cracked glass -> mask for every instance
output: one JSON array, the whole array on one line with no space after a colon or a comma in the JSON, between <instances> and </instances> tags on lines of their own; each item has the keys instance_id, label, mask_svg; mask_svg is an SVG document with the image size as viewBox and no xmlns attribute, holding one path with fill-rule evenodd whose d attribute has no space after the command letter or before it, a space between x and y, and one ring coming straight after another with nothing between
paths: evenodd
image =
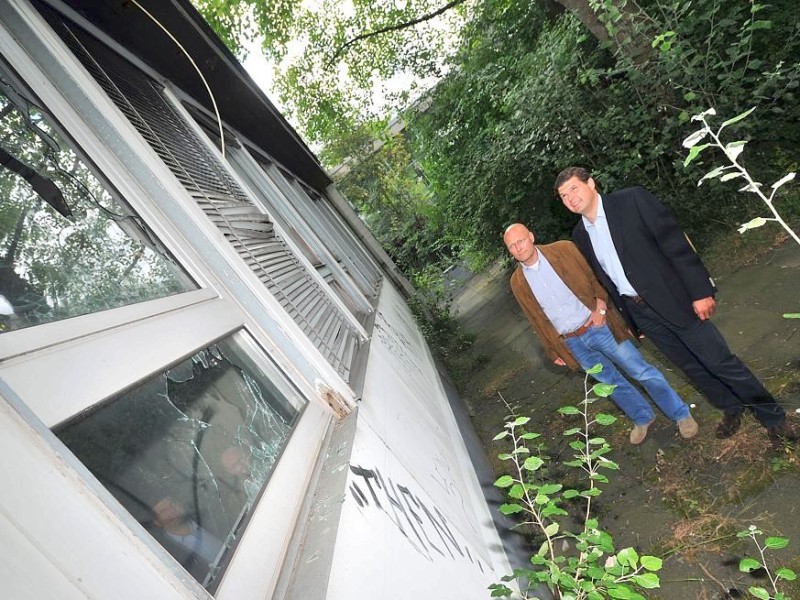
<instances>
[{"instance_id":1,"label":"cracked glass","mask_svg":"<svg viewBox=\"0 0 800 600\"><path fill-rule=\"evenodd\" d=\"M292 386L266 361L249 338L240 334L205 349L55 430L60 439L153 537L204 587L213 590L246 524L247 517L268 480L305 403Z\"/></svg>"},{"instance_id":2,"label":"cracked glass","mask_svg":"<svg viewBox=\"0 0 800 600\"><path fill-rule=\"evenodd\" d=\"M177 264L144 224L108 186L99 180L58 130L53 119L22 89L14 85L0 65L0 333L167 296L198 288Z\"/></svg>"}]
</instances>

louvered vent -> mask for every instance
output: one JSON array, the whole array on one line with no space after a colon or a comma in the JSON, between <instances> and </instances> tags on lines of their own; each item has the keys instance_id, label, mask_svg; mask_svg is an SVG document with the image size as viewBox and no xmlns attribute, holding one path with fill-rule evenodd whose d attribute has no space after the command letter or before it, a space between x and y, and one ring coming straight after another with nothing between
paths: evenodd
<instances>
[{"instance_id":1,"label":"louvered vent","mask_svg":"<svg viewBox=\"0 0 800 600\"><path fill-rule=\"evenodd\" d=\"M271 222L248 198L240 187L163 95L161 86L140 70L101 45L94 48L96 42L77 29L66 41L87 69L150 145L269 291L280 303L335 369L348 381L352 360L359 344L359 335L329 296L275 233Z\"/></svg>"}]
</instances>

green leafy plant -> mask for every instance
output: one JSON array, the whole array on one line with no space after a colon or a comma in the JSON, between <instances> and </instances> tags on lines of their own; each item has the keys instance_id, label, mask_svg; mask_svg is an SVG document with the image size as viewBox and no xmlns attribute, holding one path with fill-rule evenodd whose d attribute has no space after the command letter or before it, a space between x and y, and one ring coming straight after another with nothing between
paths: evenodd
<instances>
[{"instance_id":1,"label":"green leafy plant","mask_svg":"<svg viewBox=\"0 0 800 600\"><path fill-rule=\"evenodd\" d=\"M722 129L741 121L755 111L754 107L724 122L714 132L706 118L716 115L715 109L711 108L698 115L692 116L692 121L699 121L702 127L683 140L683 146L689 149L689 153L683 164L687 166L693 161L707 148L714 147L721 149L730 164L716 167L704 175L698 183L698 187L706 180L719 178L722 182L737 179L744 180L745 184L739 191L755 193L769 209L772 217L757 217L739 227L739 233L762 226L771 221L779 223L795 241L800 245L800 237L788 224L778 211L775 203L777 190L796 177L795 171L789 173L771 185L771 191L768 197L762 190L763 185L754 180L739 158L747 141L741 140L726 143L721 140ZM700 142L707 139L706 143L700 144Z\"/></svg>"},{"instance_id":2,"label":"green leafy plant","mask_svg":"<svg viewBox=\"0 0 800 600\"><path fill-rule=\"evenodd\" d=\"M770 211L772 217L757 217L741 225L738 230L740 234L748 230L760 227L771 221L776 222L800 245L800 238L779 212L775 204L777 191L785 184L795 179L796 173L790 172L771 185L771 191L768 197L762 190L763 185L754 179L739 159L747 142L743 140L724 143L721 137L723 129L741 121L750 115L756 109L754 107L724 122L714 131L709 124L707 118L717 115L715 109L711 108L698 115L692 116L692 121L699 121L702 127L683 140L683 146L690 150L684 162L684 168L700 156L701 152L710 147L721 149L730 164L716 167L704 175L698 182L698 187L706 180L719 179L723 182L737 179L744 180L745 184L739 191L754 193L760 198ZM800 313L784 313L783 317L789 319L800 318ZM709 140L701 144L705 140Z\"/></svg>"},{"instance_id":3,"label":"green leafy plant","mask_svg":"<svg viewBox=\"0 0 800 600\"><path fill-rule=\"evenodd\" d=\"M546 586L557 599L583 600L601 600L607 598L644 599L640 591L660 587L658 574L663 560L654 556L640 556L633 547L615 551L612 536L601 528L593 513L593 499L602 493L600 485L608 481L603 470L618 470L618 465L606 456L612 451L605 438L595 435L594 427L612 425L617 417L601 412L591 417L589 408L596 400L610 396L615 386L599 383L589 386L589 376L602 370L599 364L587 371L584 387L584 398L577 406L566 406L559 409L560 414L578 418L581 424L565 431L564 435L573 438L569 445L574 451L573 459L563 464L580 472L583 485L565 489L561 483L549 481L543 476L549 459L540 446L531 447L540 434L526 431L530 418L512 414L501 432L494 439L511 443L511 450L499 455L500 460L509 463L512 472L498 478L494 485L506 491L508 502L499 507L502 513L523 519L518 527L531 527L542 540L537 552L530 559L532 568L517 569L497 584L490 586L492 597L506 597L515 593L508 584L514 580L527 582L522 597L535 600L538 587ZM577 502L580 509L580 521L573 532L566 523L569 516L564 507ZM571 540L576 552L560 554L557 542Z\"/></svg>"},{"instance_id":4,"label":"green leafy plant","mask_svg":"<svg viewBox=\"0 0 800 600\"><path fill-rule=\"evenodd\" d=\"M775 550L785 548L789 543L789 539L782 537L767 537L763 539L763 543L759 540L759 536L764 536L763 532L754 525L750 525L748 529L737 533L738 538L750 538L757 547L759 554L759 560L747 556L741 560L739 566L740 571L748 573L762 568L769 580L771 590L758 586L752 586L748 588L748 593L752 596L761 600L789 600L788 596L778 590L778 582L783 581L794 581L797 577L794 571L788 568L782 567L772 571L767 564L766 555L766 550Z\"/></svg>"}]
</instances>

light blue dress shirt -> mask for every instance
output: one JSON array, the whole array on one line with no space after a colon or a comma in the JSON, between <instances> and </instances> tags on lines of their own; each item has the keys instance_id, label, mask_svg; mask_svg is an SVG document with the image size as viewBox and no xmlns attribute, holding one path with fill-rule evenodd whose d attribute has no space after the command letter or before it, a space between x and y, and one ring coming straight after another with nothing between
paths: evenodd
<instances>
[{"instance_id":1,"label":"light blue dress shirt","mask_svg":"<svg viewBox=\"0 0 800 600\"><path fill-rule=\"evenodd\" d=\"M561 279L541 252L538 252L538 261L531 266L522 265L523 273L530 288L544 312L556 330L562 335L576 330L586 323L592 311L582 303Z\"/></svg>"},{"instance_id":2,"label":"light blue dress shirt","mask_svg":"<svg viewBox=\"0 0 800 600\"><path fill-rule=\"evenodd\" d=\"M611 236L601 197L598 193L598 207L595 222L591 223L584 215L582 220L591 242L595 254L600 265L616 286L619 294L629 296L635 296L639 295L627 278L619 258Z\"/></svg>"}]
</instances>

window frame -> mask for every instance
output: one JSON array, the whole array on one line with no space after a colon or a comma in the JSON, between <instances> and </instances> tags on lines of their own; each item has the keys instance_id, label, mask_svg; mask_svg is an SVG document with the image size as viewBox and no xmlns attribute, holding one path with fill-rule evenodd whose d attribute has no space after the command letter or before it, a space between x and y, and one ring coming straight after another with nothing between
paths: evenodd
<instances>
[{"instance_id":1,"label":"window frame","mask_svg":"<svg viewBox=\"0 0 800 600\"><path fill-rule=\"evenodd\" d=\"M184 189L34 8L23 0L10 0L0 7L0 51L14 74L25 73L25 85L39 100L78 149L119 193L201 289L172 296L10 332L0 337L0 391L4 398L22 398L16 404L28 425L39 434L30 436L31 444L42 438L51 449L44 462L59 466L70 480L70 494L89 494L92 520L112 530L125 547L119 551L140 553L144 545L158 556L137 556L138 562L163 562L155 570L170 572L183 582L179 595L188 598L204 597L197 585L173 559L165 560L163 550L116 500L47 429L99 403L153 373L235 331L247 332L259 350L252 359L269 361L308 401L217 587L216 598L244 600L268 598L291 563L293 543L308 501L337 414L355 405L354 393L302 334L293 334L296 325L264 288L256 289L234 251L221 244L207 218L191 202ZM73 526L58 529L70 532L76 562L89 571L106 564L111 573L124 566L109 565L92 541L78 536ZM56 374L79 370L79 376L67 385ZM156 335L161 343L152 348L138 345ZM47 540L47 531L39 530L40 539ZM339 408L328 404L338 396ZM75 358L83 368L75 369Z\"/></svg>"}]
</instances>

